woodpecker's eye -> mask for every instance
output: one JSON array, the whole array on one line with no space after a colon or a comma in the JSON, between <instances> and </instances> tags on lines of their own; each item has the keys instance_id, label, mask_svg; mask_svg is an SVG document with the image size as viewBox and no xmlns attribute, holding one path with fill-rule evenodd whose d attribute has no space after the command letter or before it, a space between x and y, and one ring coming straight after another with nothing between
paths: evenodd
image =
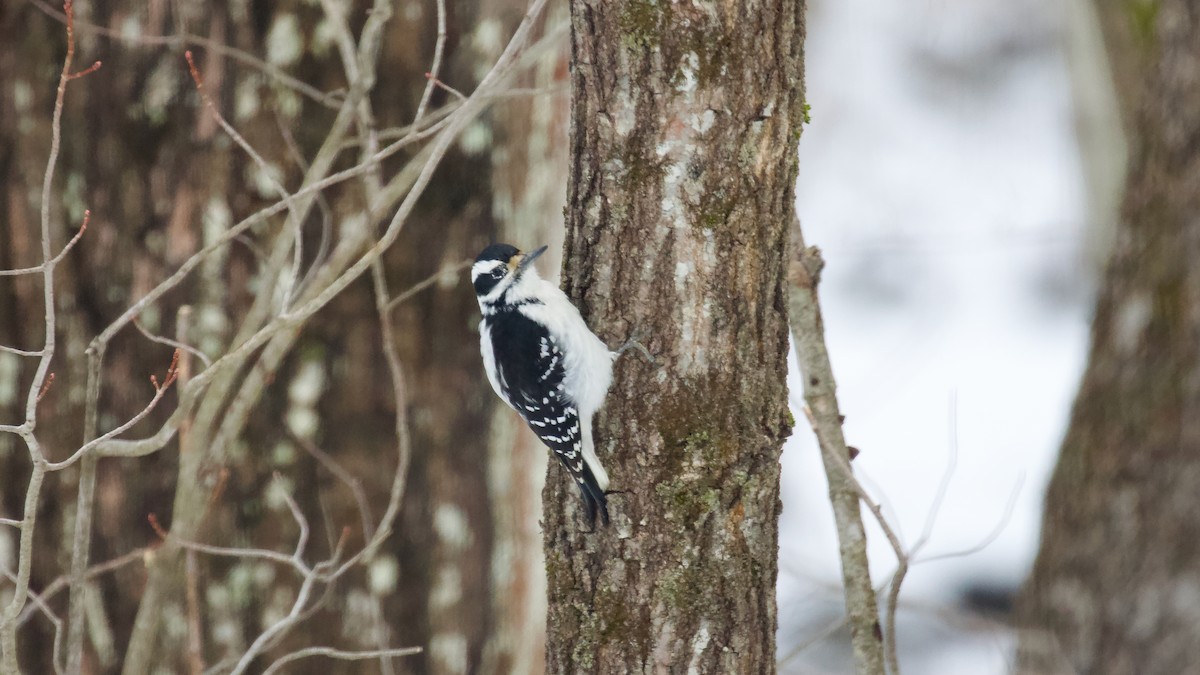
<instances>
[{"instance_id":1,"label":"woodpecker's eye","mask_svg":"<svg viewBox=\"0 0 1200 675\"><path fill-rule=\"evenodd\" d=\"M491 275L493 278L498 280L502 278L505 274L504 268L501 267L496 269L491 272Z\"/></svg>"}]
</instances>

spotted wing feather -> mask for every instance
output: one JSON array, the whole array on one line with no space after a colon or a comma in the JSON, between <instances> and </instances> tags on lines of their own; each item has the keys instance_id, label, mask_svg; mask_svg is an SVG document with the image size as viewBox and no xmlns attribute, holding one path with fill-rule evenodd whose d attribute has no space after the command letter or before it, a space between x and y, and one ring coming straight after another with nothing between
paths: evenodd
<instances>
[{"instance_id":1,"label":"spotted wing feather","mask_svg":"<svg viewBox=\"0 0 1200 675\"><path fill-rule=\"evenodd\" d=\"M583 440L578 412L574 404L564 393L564 357L557 343L544 327L517 312L504 312L488 319L498 383L504 398L522 417L542 442L551 449L580 489L589 522L594 522L598 512L604 525L609 521L606 496L583 456Z\"/></svg>"}]
</instances>

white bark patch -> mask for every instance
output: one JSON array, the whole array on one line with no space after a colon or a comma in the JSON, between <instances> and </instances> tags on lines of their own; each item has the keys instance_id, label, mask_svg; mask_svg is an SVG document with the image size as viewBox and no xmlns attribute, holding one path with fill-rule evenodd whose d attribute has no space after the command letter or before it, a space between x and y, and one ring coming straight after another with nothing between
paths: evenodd
<instances>
[{"instance_id":1,"label":"white bark patch","mask_svg":"<svg viewBox=\"0 0 1200 675\"><path fill-rule=\"evenodd\" d=\"M284 175L282 169L275 163L267 162L264 168L256 163L248 163L245 176L246 180L259 196L265 199L274 199L280 196L276 185L281 185Z\"/></svg>"},{"instance_id":2,"label":"white bark patch","mask_svg":"<svg viewBox=\"0 0 1200 675\"><path fill-rule=\"evenodd\" d=\"M676 263L674 279L676 290L681 292L685 286L691 272L691 266L685 261L680 261Z\"/></svg>"},{"instance_id":3,"label":"white bark patch","mask_svg":"<svg viewBox=\"0 0 1200 675\"><path fill-rule=\"evenodd\" d=\"M1127 354L1136 350L1140 342L1140 339L1152 316L1152 300L1145 292L1139 292L1130 297L1118 307L1114 321L1114 343L1120 352Z\"/></svg>"},{"instance_id":4,"label":"white bark patch","mask_svg":"<svg viewBox=\"0 0 1200 675\"><path fill-rule=\"evenodd\" d=\"M397 585L399 574L399 568L398 563L394 556L388 555L381 555L372 561L368 569L368 575L369 587L372 593L379 596L385 595L393 592Z\"/></svg>"},{"instance_id":5,"label":"white bark patch","mask_svg":"<svg viewBox=\"0 0 1200 675\"><path fill-rule=\"evenodd\" d=\"M434 527L438 537L445 543L452 552L462 551L469 545L472 539L472 534L465 515L461 509L452 503L442 503L437 509L434 515Z\"/></svg>"},{"instance_id":6,"label":"white bark patch","mask_svg":"<svg viewBox=\"0 0 1200 675\"><path fill-rule=\"evenodd\" d=\"M287 388L289 404L286 416L286 423L291 431L302 438L313 438L319 427L319 417L317 413L316 406L325 388L326 378L323 364L316 358L306 359Z\"/></svg>"},{"instance_id":7,"label":"white bark patch","mask_svg":"<svg viewBox=\"0 0 1200 675\"><path fill-rule=\"evenodd\" d=\"M494 18L484 20L479 24L472 36L471 43L480 58L474 59L473 73L476 80L482 80L487 74L492 64L502 51L506 42L506 38L503 27L499 20Z\"/></svg>"},{"instance_id":8,"label":"white bark patch","mask_svg":"<svg viewBox=\"0 0 1200 675\"><path fill-rule=\"evenodd\" d=\"M178 83L178 67L165 58L155 69L148 78L142 99L143 112L152 123L159 124L166 120L166 107L175 100Z\"/></svg>"},{"instance_id":9,"label":"white bark patch","mask_svg":"<svg viewBox=\"0 0 1200 675\"><path fill-rule=\"evenodd\" d=\"M451 673L467 673L467 655L468 647L466 638L461 633L440 633L433 636L430 641L429 649L431 658L440 666L442 672Z\"/></svg>"},{"instance_id":10,"label":"white bark patch","mask_svg":"<svg viewBox=\"0 0 1200 675\"><path fill-rule=\"evenodd\" d=\"M7 352L0 352L0 406L7 406L13 404L18 396L19 362L20 357Z\"/></svg>"},{"instance_id":11,"label":"white bark patch","mask_svg":"<svg viewBox=\"0 0 1200 675\"><path fill-rule=\"evenodd\" d=\"M285 440L280 440L274 447L272 451L272 463L276 466L290 466L294 464L296 455L295 447L289 442Z\"/></svg>"},{"instance_id":12,"label":"white bark patch","mask_svg":"<svg viewBox=\"0 0 1200 675\"><path fill-rule=\"evenodd\" d=\"M292 492L294 486L291 479L281 475L280 479L273 482L264 495L264 504L272 511L279 512L290 511L290 506L288 505L286 497L288 493Z\"/></svg>"},{"instance_id":13,"label":"white bark patch","mask_svg":"<svg viewBox=\"0 0 1200 675\"><path fill-rule=\"evenodd\" d=\"M615 105L609 112L612 120L613 128L618 138L625 139L629 137L637 125L636 106L631 103L635 98L630 95L631 89L629 77L621 76L617 78L616 89L625 95L614 97L615 102L626 103L622 105Z\"/></svg>"},{"instance_id":14,"label":"white bark patch","mask_svg":"<svg viewBox=\"0 0 1200 675\"><path fill-rule=\"evenodd\" d=\"M460 149L465 153L469 155L474 155L479 154L491 147L493 138L490 126L482 122L475 122L469 126L461 135L459 143Z\"/></svg>"},{"instance_id":15,"label":"white bark patch","mask_svg":"<svg viewBox=\"0 0 1200 675\"><path fill-rule=\"evenodd\" d=\"M142 32L139 18L134 14L129 14L121 23L119 29L122 41L127 41L131 42L136 41L142 36Z\"/></svg>"},{"instance_id":16,"label":"white bark patch","mask_svg":"<svg viewBox=\"0 0 1200 675\"><path fill-rule=\"evenodd\" d=\"M700 675L701 671L699 666L700 660L711 639L711 635L709 631L709 622L706 620L702 620L697 633L692 640L692 657L688 669L688 675Z\"/></svg>"},{"instance_id":17,"label":"white bark patch","mask_svg":"<svg viewBox=\"0 0 1200 675\"><path fill-rule=\"evenodd\" d=\"M303 52L304 44L298 19L293 13L283 13L276 18L269 30L266 40L267 61L276 66L285 67L291 65L298 61Z\"/></svg>"},{"instance_id":18,"label":"white bark patch","mask_svg":"<svg viewBox=\"0 0 1200 675\"><path fill-rule=\"evenodd\" d=\"M385 627L380 625L380 603L376 598L359 589L350 589L345 596L341 625L341 635L362 648L378 647L381 632L387 631Z\"/></svg>"},{"instance_id":19,"label":"white bark patch","mask_svg":"<svg viewBox=\"0 0 1200 675\"><path fill-rule=\"evenodd\" d=\"M682 93L690 93L695 92L698 81L696 75L699 69L699 57L695 52L690 52L684 56L684 58L679 70L681 82L676 87L676 91Z\"/></svg>"},{"instance_id":20,"label":"white bark patch","mask_svg":"<svg viewBox=\"0 0 1200 675\"><path fill-rule=\"evenodd\" d=\"M16 530L5 526L0 531L0 563L7 569L16 569L14 538L12 533Z\"/></svg>"},{"instance_id":21,"label":"white bark patch","mask_svg":"<svg viewBox=\"0 0 1200 675\"><path fill-rule=\"evenodd\" d=\"M320 363L314 359L304 362L290 384L288 390L289 404L308 407L315 405L324 389L325 381L324 369Z\"/></svg>"},{"instance_id":22,"label":"white bark patch","mask_svg":"<svg viewBox=\"0 0 1200 675\"><path fill-rule=\"evenodd\" d=\"M673 625L670 621L662 621L657 628L658 637L655 641L655 648L652 656L655 668L654 672L664 674L669 673L673 663L674 636Z\"/></svg>"},{"instance_id":23,"label":"white bark patch","mask_svg":"<svg viewBox=\"0 0 1200 675\"><path fill-rule=\"evenodd\" d=\"M19 80L12 85L12 97L13 105L17 113L25 113L29 111L32 103L32 89L27 81Z\"/></svg>"},{"instance_id":24,"label":"white bark patch","mask_svg":"<svg viewBox=\"0 0 1200 675\"><path fill-rule=\"evenodd\" d=\"M481 21L472 36L472 46L484 55L499 55L504 47L506 39L502 24L495 18Z\"/></svg>"},{"instance_id":25,"label":"white bark patch","mask_svg":"<svg viewBox=\"0 0 1200 675\"><path fill-rule=\"evenodd\" d=\"M415 23L421 19L424 13L421 3L413 2L405 4L403 11L403 16L406 21L413 22Z\"/></svg>"},{"instance_id":26,"label":"white bark patch","mask_svg":"<svg viewBox=\"0 0 1200 675\"><path fill-rule=\"evenodd\" d=\"M299 94L293 90L281 87L276 87L273 92L274 104L274 108L282 116L286 118L293 119L297 118L301 110L302 103Z\"/></svg>"},{"instance_id":27,"label":"white bark patch","mask_svg":"<svg viewBox=\"0 0 1200 675\"><path fill-rule=\"evenodd\" d=\"M1172 589L1167 595L1167 604L1176 616L1184 617L1190 624L1200 623L1200 581L1193 578L1184 578L1176 581Z\"/></svg>"},{"instance_id":28,"label":"white bark patch","mask_svg":"<svg viewBox=\"0 0 1200 675\"><path fill-rule=\"evenodd\" d=\"M298 436L305 438L313 438L319 427L320 420L314 410L305 408L290 409L286 416L286 422L290 430Z\"/></svg>"},{"instance_id":29,"label":"white bark patch","mask_svg":"<svg viewBox=\"0 0 1200 675\"><path fill-rule=\"evenodd\" d=\"M434 610L443 610L457 605L462 600L462 582L461 573L457 566L445 565L439 569L429 596L429 607Z\"/></svg>"},{"instance_id":30,"label":"white bark patch","mask_svg":"<svg viewBox=\"0 0 1200 675\"><path fill-rule=\"evenodd\" d=\"M261 108L261 99L259 93L260 79L256 76L241 78L235 86L234 95L234 120L243 121L256 116Z\"/></svg>"},{"instance_id":31,"label":"white bark patch","mask_svg":"<svg viewBox=\"0 0 1200 675\"><path fill-rule=\"evenodd\" d=\"M310 49L314 56L320 58L329 53L334 44L337 34L337 29L333 22L329 21L328 18L324 18L319 21L314 29L312 41Z\"/></svg>"}]
</instances>

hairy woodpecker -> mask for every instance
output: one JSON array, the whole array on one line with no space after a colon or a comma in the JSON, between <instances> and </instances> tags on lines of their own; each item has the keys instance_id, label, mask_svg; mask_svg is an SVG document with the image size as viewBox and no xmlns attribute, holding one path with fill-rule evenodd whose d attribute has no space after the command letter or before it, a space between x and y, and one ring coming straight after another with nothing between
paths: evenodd
<instances>
[{"instance_id":1,"label":"hairy woodpecker","mask_svg":"<svg viewBox=\"0 0 1200 675\"><path fill-rule=\"evenodd\" d=\"M496 393L525 420L536 435L552 450L580 488L588 521L594 525L597 511L605 525L609 522L606 495L609 479L595 452L591 431L592 417L603 404L612 379L614 354L587 326L578 310L558 287L540 277L531 263L546 250L545 246L527 254L508 244L494 244L481 251L470 272L483 318L480 325L481 351L488 379Z\"/></svg>"}]
</instances>

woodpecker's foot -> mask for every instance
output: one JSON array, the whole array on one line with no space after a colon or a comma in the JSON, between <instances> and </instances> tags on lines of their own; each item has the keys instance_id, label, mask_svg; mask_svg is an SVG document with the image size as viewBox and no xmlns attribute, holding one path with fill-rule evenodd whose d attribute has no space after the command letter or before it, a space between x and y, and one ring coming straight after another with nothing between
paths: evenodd
<instances>
[{"instance_id":1,"label":"woodpecker's foot","mask_svg":"<svg viewBox=\"0 0 1200 675\"><path fill-rule=\"evenodd\" d=\"M646 334L641 331L635 331L633 335L621 346L614 352L619 356L631 349L639 351L651 365L655 364L655 358L639 340L645 338Z\"/></svg>"}]
</instances>

